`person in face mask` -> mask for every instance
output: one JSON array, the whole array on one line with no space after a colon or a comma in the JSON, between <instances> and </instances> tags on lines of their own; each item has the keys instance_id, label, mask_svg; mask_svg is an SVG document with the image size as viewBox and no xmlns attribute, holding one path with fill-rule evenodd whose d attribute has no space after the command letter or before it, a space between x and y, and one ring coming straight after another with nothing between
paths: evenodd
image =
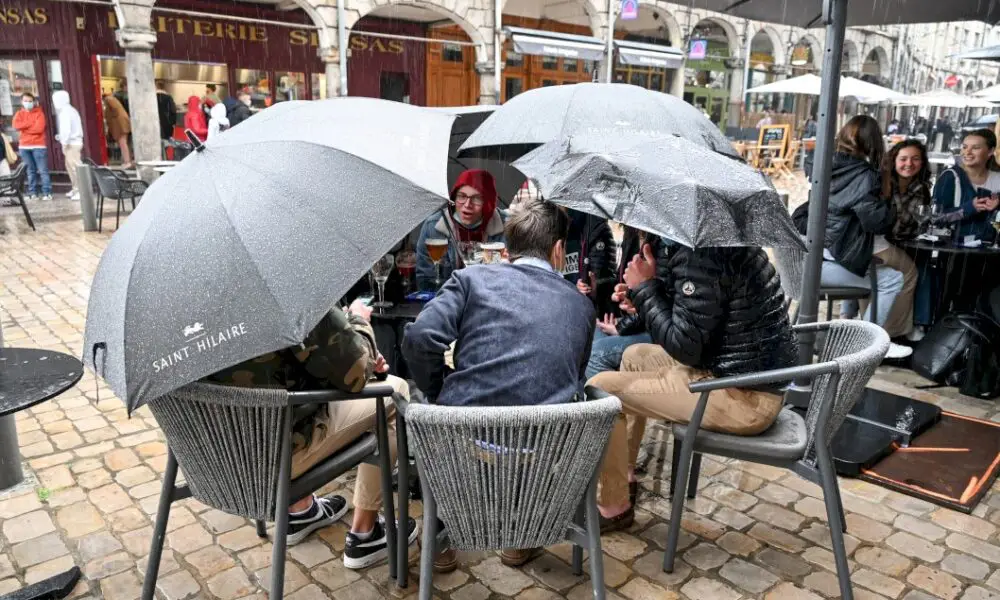
<instances>
[{"instance_id":1,"label":"person in face mask","mask_svg":"<svg viewBox=\"0 0 1000 600\"><path fill-rule=\"evenodd\" d=\"M238 95L237 100L229 108L228 118L230 123L230 127L234 127L253 116L250 110L251 102L251 95L245 91L241 91Z\"/></svg>"},{"instance_id":2,"label":"person in face mask","mask_svg":"<svg viewBox=\"0 0 1000 600\"><path fill-rule=\"evenodd\" d=\"M34 95L30 93L23 93L22 98L22 108L16 113L12 125L20 133L19 146L19 153L26 166L28 191L29 198L37 198L40 181L43 200L52 200L52 186L47 161L46 118Z\"/></svg>"},{"instance_id":3,"label":"person in face mask","mask_svg":"<svg viewBox=\"0 0 1000 600\"><path fill-rule=\"evenodd\" d=\"M65 160L65 166L72 185L68 197L74 200L79 199L79 195L77 179L77 169L81 163L81 157L83 145L83 129L80 114L71 104L68 92L60 90L53 93L53 105L55 109L57 121L57 139L61 145Z\"/></svg>"},{"instance_id":4,"label":"person in face mask","mask_svg":"<svg viewBox=\"0 0 1000 600\"><path fill-rule=\"evenodd\" d=\"M416 280L420 290L434 290L436 277L435 267L430 257L426 243L427 239L439 239L448 240L448 250L440 262L441 280L445 282L459 263L458 244L469 243L504 242L504 217L498 208L498 202L494 178L487 170L472 169L462 172L452 189L448 208L432 215L423 224L417 246Z\"/></svg>"}]
</instances>

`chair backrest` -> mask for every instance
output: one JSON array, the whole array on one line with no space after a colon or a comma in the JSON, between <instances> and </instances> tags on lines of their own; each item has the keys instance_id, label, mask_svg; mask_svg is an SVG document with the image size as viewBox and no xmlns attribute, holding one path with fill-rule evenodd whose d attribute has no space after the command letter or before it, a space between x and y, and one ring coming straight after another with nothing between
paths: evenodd
<instances>
[{"instance_id":1,"label":"chair backrest","mask_svg":"<svg viewBox=\"0 0 1000 600\"><path fill-rule=\"evenodd\" d=\"M822 375L813 380L813 389L806 417L807 433L807 456L812 456L817 432L824 428L829 442L864 391L865 387L888 351L890 340L885 330L872 323L860 320L837 320L829 323L826 333L826 340L820 355L819 362L835 361L839 366L839 373L835 375ZM827 420L825 424L819 421L824 403L833 403Z\"/></svg>"},{"instance_id":2,"label":"chair backrest","mask_svg":"<svg viewBox=\"0 0 1000 600\"><path fill-rule=\"evenodd\" d=\"M112 171L106 167L93 167L94 176L101 194L106 197L115 198L118 196L120 185L119 180Z\"/></svg>"},{"instance_id":3,"label":"chair backrest","mask_svg":"<svg viewBox=\"0 0 1000 600\"><path fill-rule=\"evenodd\" d=\"M806 254L802 249L791 247L782 247L772 249L776 269L779 275L782 289L788 299L797 301L801 299L802 283Z\"/></svg>"},{"instance_id":4,"label":"chair backrest","mask_svg":"<svg viewBox=\"0 0 1000 600\"><path fill-rule=\"evenodd\" d=\"M421 470L421 481L430 491L437 503L439 517L447 524L449 541L454 549L478 551L548 546L562 541L586 491L600 464L615 420L621 409L620 401L612 396L603 399L569 404L517 407L446 407L412 403L406 410L407 431Z\"/></svg>"},{"instance_id":5,"label":"chair backrest","mask_svg":"<svg viewBox=\"0 0 1000 600\"><path fill-rule=\"evenodd\" d=\"M241 388L195 383L150 401L149 407L161 428L194 496L203 503L228 513L271 522L274 517L282 435L286 426L285 420L288 392L282 389Z\"/></svg>"},{"instance_id":6,"label":"chair backrest","mask_svg":"<svg viewBox=\"0 0 1000 600\"><path fill-rule=\"evenodd\" d=\"M10 174L0 177L0 195L16 195L23 187L26 174L26 165L22 162L20 162ZM4 160L1 156L0 160Z\"/></svg>"}]
</instances>

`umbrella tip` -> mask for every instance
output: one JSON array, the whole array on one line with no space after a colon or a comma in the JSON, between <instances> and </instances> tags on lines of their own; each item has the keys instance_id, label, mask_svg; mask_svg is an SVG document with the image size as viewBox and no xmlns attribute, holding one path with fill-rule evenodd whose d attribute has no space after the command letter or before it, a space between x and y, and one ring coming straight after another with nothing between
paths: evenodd
<instances>
[{"instance_id":1,"label":"umbrella tip","mask_svg":"<svg viewBox=\"0 0 1000 600\"><path fill-rule=\"evenodd\" d=\"M205 148L204 144L200 140L191 129L185 129L185 133L187 137L194 147L197 152L202 152Z\"/></svg>"}]
</instances>

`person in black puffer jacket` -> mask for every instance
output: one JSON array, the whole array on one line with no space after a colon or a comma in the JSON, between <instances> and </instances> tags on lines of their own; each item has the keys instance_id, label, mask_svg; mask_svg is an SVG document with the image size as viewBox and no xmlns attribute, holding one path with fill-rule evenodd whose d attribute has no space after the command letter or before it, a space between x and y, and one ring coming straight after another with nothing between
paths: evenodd
<instances>
[{"instance_id":1,"label":"person in black puffer jacket","mask_svg":"<svg viewBox=\"0 0 1000 600\"><path fill-rule=\"evenodd\" d=\"M794 366L798 358L779 278L764 251L758 247L691 249L665 241L656 255L647 243L625 270L625 283L615 289L620 298L626 293L654 343L633 345L625 351L620 372L602 372L587 382L621 399L623 410L630 417L627 429L625 415L616 423L602 468L599 500L604 532L629 527L635 514L628 492L646 418L687 423L699 398L686 389L690 383L701 379L753 373ZM702 425L704 429L742 435L757 435L771 426L782 407L782 385L753 389L730 389L713 392Z\"/></svg>"}]
</instances>

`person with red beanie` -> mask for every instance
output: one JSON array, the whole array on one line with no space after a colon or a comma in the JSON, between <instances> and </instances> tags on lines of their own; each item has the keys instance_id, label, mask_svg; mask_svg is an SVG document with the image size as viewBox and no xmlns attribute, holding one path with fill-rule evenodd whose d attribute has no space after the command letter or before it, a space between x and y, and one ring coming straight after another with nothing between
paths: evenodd
<instances>
[{"instance_id":1,"label":"person with red beanie","mask_svg":"<svg viewBox=\"0 0 1000 600\"><path fill-rule=\"evenodd\" d=\"M440 262L441 281L447 280L459 262L458 243L484 243L504 241L504 218L498 207L498 199L494 178L487 170L471 169L463 172L457 179L451 191L450 201L447 208L430 216L422 226L417 247L416 277L419 290L435 290L436 270L427 250L426 239L444 239L449 241L448 251Z\"/></svg>"}]
</instances>

